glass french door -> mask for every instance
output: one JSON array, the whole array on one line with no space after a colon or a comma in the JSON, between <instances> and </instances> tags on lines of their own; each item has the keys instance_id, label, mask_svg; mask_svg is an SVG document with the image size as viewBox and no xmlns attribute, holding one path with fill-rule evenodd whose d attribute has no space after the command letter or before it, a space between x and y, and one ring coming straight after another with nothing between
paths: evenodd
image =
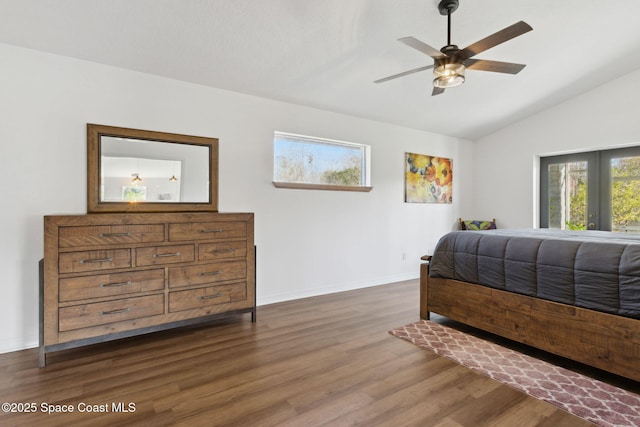
<instances>
[{"instance_id":1,"label":"glass french door","mask_svg":"<svg viewBox=\"0 0 640 427\"><path fill-rule=\"evenodd\" d=\"M546 157L540 159L540 225L544 228L583 230L610 230L620 232L640 233L640 146L631 148Z\"/></svg>"},{"instance_id":2,"label":"glass french door","mask_svg":"<svg viewBox=\"0 0 640 427\"><path fill-rule=\"evenodd\" d=\"M634 148L601 153L601 163L607 170L607 181L602 197L609 203L609 210L603 210L602 221L605 229L620 232L640 233L640 148Z\"/></svg>"},{"instance_id":3,"label":"glass french door","mask_svg":"<svg viewBox=\"0 0 640 427\"><path fill-rule=\"evenodd\" d=\"M541 227L547 228L581 230L592 229L599 229L599 207L597 189L598 169L599 165L597 152L585 153L541 158L541 172L540 223Z\"/></svg>"}]
</instances>

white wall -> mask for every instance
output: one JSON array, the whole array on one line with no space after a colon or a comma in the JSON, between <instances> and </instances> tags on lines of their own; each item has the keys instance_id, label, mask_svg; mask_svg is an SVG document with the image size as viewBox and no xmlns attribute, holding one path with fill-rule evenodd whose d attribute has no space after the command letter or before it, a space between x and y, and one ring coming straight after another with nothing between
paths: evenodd
<instances>
[{"instance_id":1,"label":"white wall","mask_svg":"<svg viewBox=\"0 0 640 427\"><path fill-rule=\"evenodd\" d=\"M195 85L0 44L0 170L4 181L0 195L2 202L0 225L0 353L37 345L38 323L38 287L37 262L43 255L42 217L47 214L86 214L86 123L92 123L220 138L220 212L249 211L256 213L256 243L258 247L257 298L261 304L418 277L419 257L430 250L441 235L454 228L455 219L471 200L472 142ZM275 130L368 144L372 145L372 192L366 193L275 189L272 185L272 138ZM454 158L454 205L403 204L403 164L406 151Z\"/></svg>"},{"instance_id":2,"label":"white wall","mask_svg":"<svg viewBox=\"0 0 640 427\"><path fill-rule=\"evenodd\" d=\"M475 186L473 208L473 216L485 218L496 217L500 227L530 227L539 225L538 188L539 183L538 156L543 155L617 147L640 143L640 69L545 111L509 126L494 134L477 141L475 150L476 166L474 182Z\"/></svg>"}]
</instances>

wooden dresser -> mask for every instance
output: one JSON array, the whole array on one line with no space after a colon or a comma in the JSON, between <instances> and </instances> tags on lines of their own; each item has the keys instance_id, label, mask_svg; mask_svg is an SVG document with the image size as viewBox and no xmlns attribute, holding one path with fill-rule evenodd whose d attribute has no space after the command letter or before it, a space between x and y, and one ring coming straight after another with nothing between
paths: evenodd
<instances>
[{"instance_id":1,"label":"wooden dresser","mask_svg":"<svg viewBox=\"0 0 640 427\"><path fill-rule=\"evenodd\" d=\"M181 212L177 213L130 213L45 216L44 221L45 232L41 287L40 366L44 366L49 352L197 323L232 314L250 312L255 322L255 262L253 213L232 213Z\"/></svg>"}]
</instances>

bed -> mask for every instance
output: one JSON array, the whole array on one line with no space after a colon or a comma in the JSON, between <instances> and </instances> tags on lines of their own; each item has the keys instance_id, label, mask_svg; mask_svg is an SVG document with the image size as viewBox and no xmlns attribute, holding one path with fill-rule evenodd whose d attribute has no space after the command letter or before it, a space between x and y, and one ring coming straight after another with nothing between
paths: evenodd
<instances>
[{"instance_id":1,"label":"bed","mask_svg":"<svg viewBox=\"0 0 640 427\"><path fill-rule=\"evenodd\" d=\"M640 382L640 236L598 231L583 232L541 229L529 230L510 230L504 229L478 232L461 231L449 233L440 239L433 254L421 267L420 317L424 319L435 313L486 331Z\"/></svg>"}]
</instances>

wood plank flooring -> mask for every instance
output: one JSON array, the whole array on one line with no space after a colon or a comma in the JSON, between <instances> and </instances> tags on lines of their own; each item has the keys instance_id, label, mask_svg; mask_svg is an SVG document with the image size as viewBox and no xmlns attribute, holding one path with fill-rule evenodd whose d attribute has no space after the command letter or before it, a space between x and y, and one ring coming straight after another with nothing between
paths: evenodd
<instances>
[{"instance_id":1,"label":"wood plank flooring","mask_svg":"<svg viewBox=\"0 0 640 427\"><path fill-rule=\"evenodd\" d=\"M93 427L121 425L236 426L545 426L585 426L589 423L458 365L388 334L389 329L418 320L419 285L416 280L258 307L258 322L252 325L248 314L208 325L165 332L49 354L46 368L39 370L37 348L0 355L0 401L36 405L35 413L0 413L0 426L62 426L89 425ZM43 409L61 409L47 405L69 405L75 412L44 414ZM128 412L114 412L121 408L136 409ZM86 412L87 407L94 410L107 412Z\"/></svg>"}]
</instances>

